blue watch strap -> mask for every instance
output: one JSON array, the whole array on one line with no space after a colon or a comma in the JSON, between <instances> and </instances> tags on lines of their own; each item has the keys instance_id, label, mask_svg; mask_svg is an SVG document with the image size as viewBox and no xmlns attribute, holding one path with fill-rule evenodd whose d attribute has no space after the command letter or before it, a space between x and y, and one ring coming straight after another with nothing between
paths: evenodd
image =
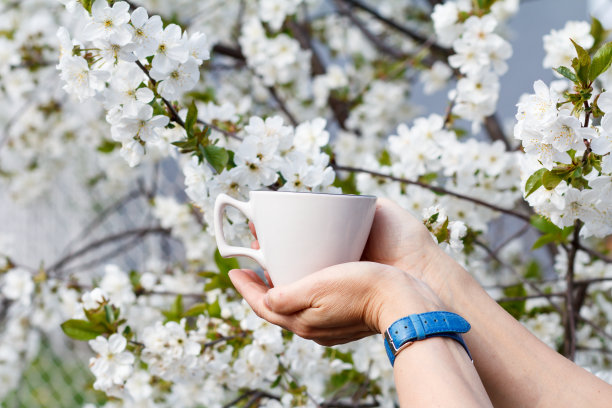
<instances>
[{"instance_id":1,"label":"blue watch strap","mask_svg":"<svg viewBox=\"0 0 612 408\"><path fill-rule=\"evenodd\" d=\"M468 322L460 316L454 313L442 311L437 311L410 315L394 322L384 333L386 352L393 366L395 358L401 350L416 341L438 336L451 338L460 343L464 348L471 360L471 355L460 333L464 333L470 330L470 326Z\"/></svg>"}]
</instances>

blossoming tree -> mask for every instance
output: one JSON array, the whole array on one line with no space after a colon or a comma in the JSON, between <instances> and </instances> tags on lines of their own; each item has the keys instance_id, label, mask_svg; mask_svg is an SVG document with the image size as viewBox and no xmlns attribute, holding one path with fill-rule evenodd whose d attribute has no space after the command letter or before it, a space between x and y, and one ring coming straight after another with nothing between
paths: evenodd
<instances>
[{"instance_id":1,"label":"blossoming tree","mask_svg":"<svg viewBox=\"0 0 612 408\"><path fill-rule=\"evenodd\" d=\"M391 198L423 220L437 242L478 279L503 306L549 345L609 381L612 374L610 359L612 258L606 254L605 237L612 234L612 95L605 90L612 86L612 44L599 21L569 23L544 37L545 65L555 76L549 84L534 77L534 92L520 98L513 135L507 134L495 113L502 77L513 49L503 24L518 11L519 0L384 1L336 0L178 1L28 0L0 3L0 71L4 126L0 147L0 182L6 195L20 204L43 199L56 181L69 174L100 208L94 215L85 205L82 212L95 218L67 251L52 262L14 259L7 239L0 235L0 396L18 384L15 370L26 366L36 333L63 330L68 337L89 342L94 386L111 398L106 406L173 407L287 406L366 407L395 405L393 378L380 338L372 338L333 348L322 347L260 320L235 292L226 274L238 261L219 257L212 234L212 207L221 192L244 200L252 189L372 194ZM129 246L142 244L153 234L179 242L181 257L138 265L131 272L109 262ZM128 201L145 198L146 224L97 239L90 233ZM411 96L414 83L422 83L425 94L448 90L447 110L423 117ZM245 242L252 240L245 217L229 210L224 227L229 239ZM185 188L163 184L158 173L180 168ZM126 244L101 258L79 263L88 255L118 241ZM527 249L524 235L534 231L539 235L532 248L546 248L536 256Z\"/></svg>"}]
</instances>

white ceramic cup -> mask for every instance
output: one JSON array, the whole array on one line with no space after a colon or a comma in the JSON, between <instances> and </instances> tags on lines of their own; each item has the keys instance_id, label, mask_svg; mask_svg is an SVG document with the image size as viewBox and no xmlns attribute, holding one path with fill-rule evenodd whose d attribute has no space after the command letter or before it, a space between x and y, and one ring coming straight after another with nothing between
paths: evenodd
<instances>
[{"instance_id":1,"label":"white ceramic cup","mask_svg":"<svg viewBox=\"0 0 612 408\"><path fill-rule=\"evenodd\" d=\"M251 191L248 202L239 201L221 193L216 199L214 211L214 226L217 245L220 253L224 257L245 256L254 260L266 270L275 286L287 284L298 280L306 275L332 265L359 260L365 246L371 227L375 211L376 196L368 196L291 192L261 191ZM260 249L232 246L227 243L223 234L223 210L228 205L237 208L254 224Z\"/></svg>"}]
</instances>

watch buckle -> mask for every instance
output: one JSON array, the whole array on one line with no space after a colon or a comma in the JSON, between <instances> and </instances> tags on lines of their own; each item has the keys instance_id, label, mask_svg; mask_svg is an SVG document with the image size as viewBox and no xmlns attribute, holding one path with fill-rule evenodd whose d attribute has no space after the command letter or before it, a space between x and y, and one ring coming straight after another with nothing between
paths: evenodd
<instances>
[{"instance_id":1,"label":"watch buckle","mask_svg":"<svg viewBox=\"0 0 612 408\"><path fill-rule=\"evenodd\" d=\"M398 348L397 348L392 339L389 333L388 329L384 332L384 336L387 342L390 346L393 352L394 358L401 351L405 348L408 347L414 343L414 341L407 341L404 343Z\"/></svg>"}]
</instances>

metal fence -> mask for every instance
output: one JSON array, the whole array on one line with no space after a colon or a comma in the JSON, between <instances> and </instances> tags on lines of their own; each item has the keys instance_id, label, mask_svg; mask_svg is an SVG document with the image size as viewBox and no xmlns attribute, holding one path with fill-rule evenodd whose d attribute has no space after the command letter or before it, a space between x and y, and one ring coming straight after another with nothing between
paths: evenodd
<instances>
[{"instance_id":1,"label":"metal fence","mask_svg":"<svg viewBox=\"0 0 612 408\"><path fill-rule=\"evenodd\" d=\"M63 175L54 182L50 191L35 201L27 204L13 202L0 186L0 235L11 238L11 258L17 263L36 268L42 265L47 267L91 244L125 232L158 224L151 212L150 198L158 194L178 196L182 194L183 182L175 163L167 161L158 166L151 167L145 176L135 180L113 198L97 197L91 191L76 184L70 175ZM25 367L16 367L10 375L18 376L17 387L0 400L0 407L12 408L23 407L82 407L88 403L98 406L106 401L105 395L92 388L94 378L87 367L91 351L85 343L72 341L63 334L59 325L49 333L39 333L33 346L36 351L32 360L25 362ZM182 249L176 242L161 236L140 236L136 234L128 239L110 240L67 262L64 267L65 276L75 273L98 277L104 263L115 263L125 270L142 267L153 256L170 263L182 257Z\"/></svg>"}]
</instances>

